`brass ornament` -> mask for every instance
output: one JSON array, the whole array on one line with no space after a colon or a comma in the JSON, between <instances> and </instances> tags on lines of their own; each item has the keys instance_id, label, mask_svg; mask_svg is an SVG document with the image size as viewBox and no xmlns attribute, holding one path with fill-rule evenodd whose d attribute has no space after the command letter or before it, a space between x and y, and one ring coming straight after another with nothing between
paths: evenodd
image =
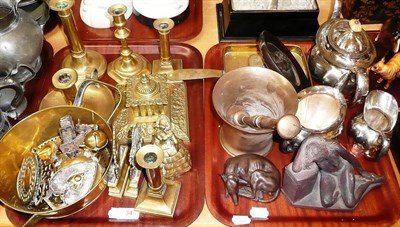
<instances>
[{"instance_id":1,"label":"brass ornament","mask_svg":"<svg viewBox=\"0 0 400 227\"><path fill-rule=\"evenodd\" d=\"M29 206L37 206L41 204L43 200L48 189L48 183L52 173L53 165L45 160L40 159L36 153L32 152L32 153L25 157L23 160L17 176L16 187L18 196L24 204L26 204Z\"/></svg>"},{"instance_id":2,"label":"brass ornament","mask_svg":"<svg viewBox=\"0 0 400 227\"><path fill-rule=\"evenodd\" d=\"M176 137L185 141L189 141L189 129L187 103L187 95L186 86L183 81L177 81L173 83L169 82L167 74L158 74L156 75L142 75L141 77L129 79L127 84L118 86L122 93L126 94L125 107L118 114L114 123L114 125L120 125L133 124L138 126L141 130L141 135L145 142L151 142L154 134L154 124L161 113L170 118L172 129ZM155 89L148 89L150 84L156 84ZM116 133L121 134L122 132Z\"/></svg>"},{"instance_id":3,"label":"brass ornament","mask_svg":"<svg viewBox=\"0 0 400 227\"><path fill-rule=\"evenodd\" d=\"M155 129L153 143L158 146L163 150L164 154L164 159L160 166L163 174L166 178L172 178L177 177L190 170L191 168L191 161L190 154L183 141L175 137L171 127L171 123L168 117L164 115L160 115L157 120L154 127Z\"/></svg>"}]
</instances>

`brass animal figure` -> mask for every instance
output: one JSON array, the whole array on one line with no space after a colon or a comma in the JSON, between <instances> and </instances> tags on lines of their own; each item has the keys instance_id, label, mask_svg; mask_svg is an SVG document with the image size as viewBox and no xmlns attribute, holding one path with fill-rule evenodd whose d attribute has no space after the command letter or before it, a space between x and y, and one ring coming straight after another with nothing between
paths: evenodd
<instances>
[{"instance_id":1,"label":"brass animal figure","mask_svg":"<svg viewBox=\"0 0 400 227\"><path fill-rule=\"evenodd\" d=\"M377 83L381 83L384 79L385 80L387 81L383 88L388 89L394 79L400 77L400 53L396 53L386 64L384 59L381 60L372 66L370 69L375 72L379 74L382 78L378 79Z\"/></svg>"}]
</instances>

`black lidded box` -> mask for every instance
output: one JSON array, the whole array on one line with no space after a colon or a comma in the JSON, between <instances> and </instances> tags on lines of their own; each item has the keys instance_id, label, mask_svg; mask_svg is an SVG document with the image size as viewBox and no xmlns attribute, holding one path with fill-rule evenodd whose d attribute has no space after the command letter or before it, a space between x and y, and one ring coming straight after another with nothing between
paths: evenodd
<instances>
[{"instance_id":1,"label":"black lidded box","mask_svg":"<svg viewBox=\"0 0 400 227\"><path fill-rule=\"evenodd\" d=\"M275 36L285 39L300 40L314 40L317 31L319 27L318 19L319 11L317 3L315 1L316 9L296 10L233 10L232 7L231 0L223 0L223 2L217 4L217 13L219 36L220 41L239 40L255 40L260 34L265 29Z\"/></svg>"}]
</instances>

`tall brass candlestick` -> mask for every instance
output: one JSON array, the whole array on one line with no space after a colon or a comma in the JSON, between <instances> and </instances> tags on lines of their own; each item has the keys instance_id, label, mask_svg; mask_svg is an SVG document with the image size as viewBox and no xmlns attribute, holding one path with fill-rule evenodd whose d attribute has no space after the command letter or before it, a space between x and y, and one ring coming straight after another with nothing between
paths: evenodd
<instances>
[{"instance_id":1,"label":"tall brass candlestick","mask_svg":"<svg viewBox=\"0 0 400 227\"><path fill-rule=\"evenodd\" d=\"M126 23L126 20L124 15L127 10L126 6L122 4L115 4L108 8L108 12L113 18L113 23L116 29L114 32L115 37L120 40L121 44L120 56L109 64L107 70L108 75L118 83L121 84L125 84L128 78L141 75L142 74L151 74L151 65L149 61L141 55L133 52L129 47L127 41L128 36L129 38L130 30L125 27Z\"/></svg>"},{"instance_id":2,"label":"tall brass candlestick","mask_svg":"<svg viewBox=\"0 0 400 227\"><path fill-rule=\"evenodd\" d=\"M161 18L154 21L153 26L159 32L160 46L160 59L153 61L153 66L152 70L153 74L168 73L172 72L174 70L183 68L181 59L171 59L170 52L170 45L169 34L171 30L174 26L174 21L168 18Z\"/></svg>"},{"instance_id":3,"label":"tall brass candlestick","mask_svg":"<svg viewBox=\"0 0 400 227\"><path fill-rule=\"evenodd\" d=\"M177 202L181 186L179 182L163 179L159 166L160 166L164 158L164 154L162 149L156 145L150 144L151 145L146 145L140 148L136 154L136 160L139 166L145 169L146 173L146 181L142 182L142 187L136 200L135 209L140 212L154 214L164 216L173 217Z\"/></svg>"},{"instance_id":4,"label":"tall brass candlestick","mask_svg":"<svg viewBox=\"0 0 400 227\"><path fill-rule=\"evenodd\" d=\"M105 73L107 64L106 60L104 56L95 51L87 50L86 51L79 38L72 12L71 8L74 4L74 0L46 0L46 2L49 6L51 10L58 12L58 16L60 17L63 27L65 33L68 39L70 46L70 54L65 57L61 65L61 68L71 68L77 71L78 75L78 79L77 86L94 72L100 77Z\"/></svg>"}]
</instances>

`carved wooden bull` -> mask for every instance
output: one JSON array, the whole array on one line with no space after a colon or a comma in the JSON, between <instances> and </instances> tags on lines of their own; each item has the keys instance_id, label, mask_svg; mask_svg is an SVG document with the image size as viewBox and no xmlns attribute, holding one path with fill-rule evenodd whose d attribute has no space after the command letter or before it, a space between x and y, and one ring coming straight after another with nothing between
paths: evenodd
<instances>
[{"instance_id":1,"label":"carved wooden bull","mask_svg":"<svg viewBox=\"0 0 400 227\"><path fill-rule=\"evenodd\" d=\"M230 196L234 204L238 206L238 196L243 196L259 202L270 202L276 199L279 194L280 188L280 174L274 164L262 156L254 154L245 154L230 158L225 163L224 172L221 176L225 186L225 195L226 197ZM264 194L268 194L270 198L264 200Z\"/></svg>"}]
</instances>

